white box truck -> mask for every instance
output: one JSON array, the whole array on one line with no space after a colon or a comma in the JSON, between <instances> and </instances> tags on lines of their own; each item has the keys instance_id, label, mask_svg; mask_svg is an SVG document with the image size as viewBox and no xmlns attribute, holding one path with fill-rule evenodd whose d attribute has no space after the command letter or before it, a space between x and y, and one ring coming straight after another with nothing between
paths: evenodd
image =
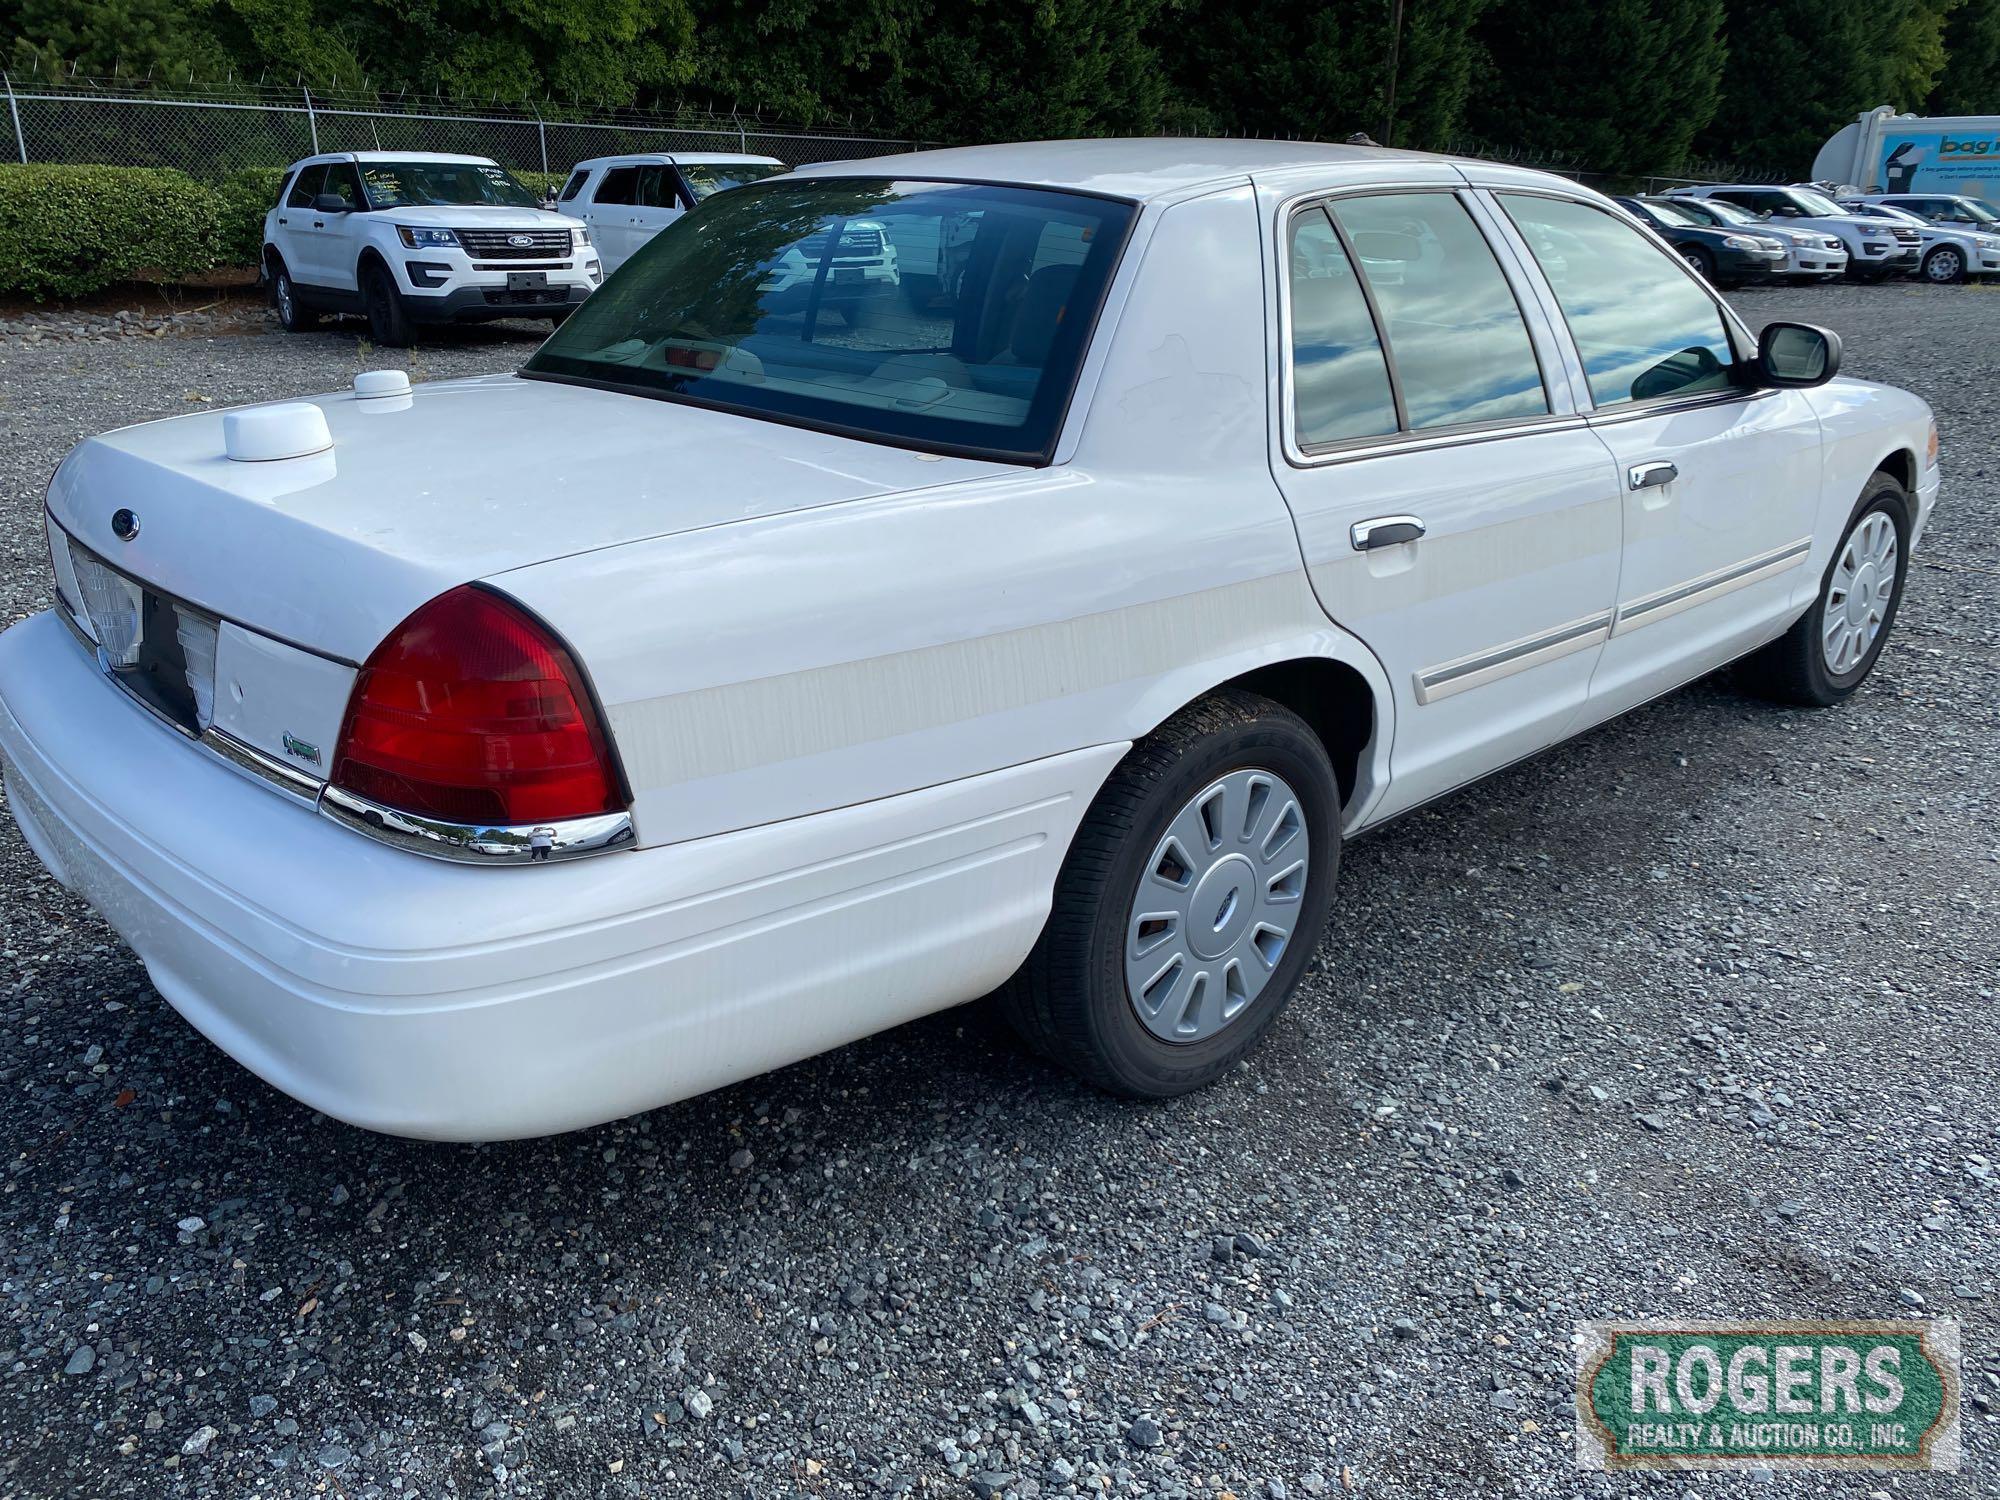
<instances>
[{"instance_id":1,"label":"white box truck","mask_svg":"<svg viewBox=\"0 0 2000 1500\"><path fill-rule=\"evenodd\" d=\"M2000 201L2000 115L1923 118L1897 114L1887 105L1864 114L1835 134L1818 153L1812 170L1813 179L1849 186L1867 193L1932 193Z\"/></svg>"}]
</instances>

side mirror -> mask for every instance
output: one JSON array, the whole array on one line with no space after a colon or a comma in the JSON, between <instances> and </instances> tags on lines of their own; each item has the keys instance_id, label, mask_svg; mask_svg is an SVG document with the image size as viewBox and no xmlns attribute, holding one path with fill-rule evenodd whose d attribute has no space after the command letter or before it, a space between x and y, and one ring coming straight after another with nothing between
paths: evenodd
<instances>
[{"instance_id":1,"label":"side mirror","mask_svg":"<svg viewBox=\"0 0 2000 1500\"><path fill-rule=\"evenodd\" d=\"M346 199L336 193L322 192L313 199L313 211L320 213L344 213L349 211L351 206Z\"/></svg>"},{"instance_id":2,"label":"side mirror","mask_svg":"<svg viewBox=\"0 0 2000 1500\"><path fill-rule=\"evenodd\" d=\"M1824 384L1838 373L1843 349L1838 334L1815 325L1782 322L1767 325L1760 335L1756 365L1759 386L1781 388L1808 388Z\"/></svg>"}]
</instances>

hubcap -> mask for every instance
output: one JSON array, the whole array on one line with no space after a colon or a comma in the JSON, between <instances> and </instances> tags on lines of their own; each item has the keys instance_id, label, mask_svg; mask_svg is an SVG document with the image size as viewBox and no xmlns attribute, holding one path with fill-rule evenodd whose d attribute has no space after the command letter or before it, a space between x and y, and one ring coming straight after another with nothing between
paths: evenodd
<instances>
[{"instance_id":1,"label":"hubcap","mask_svg":"<svg viewBox=\"0 0 2000 1500\"><path fill-rule=\"evenodd\" d=\"M1825 663L1834 675L1852 672L1865 658L1876 641L1886 619L1896 580L1898 557L1895 527L1886 514L1878 511L1865 518L1847 538L1829 581L1822 617L1822 646Z\"/></svg>"},{"instance_id":2,"label":"hubcap","mask_svg":"<svg viewBox=\"0 0 2000 1500\"><path fill-rule=\"evenodd\" d=\"M1125 968L1128 997L1144 1026L1162 1040L1185 1044L1206 1040L1242 1015L1267 985L1292 938L1301 911L1309 867L1309 839L1299 798L1282 778L1264 769L1245 769L1229 773L1201 790L1176 814L1140 876L1126 923Z\"/></svg>"},{"instance_id":3,"label":"hubcap","mask_svg":"<svg viewBox=\"0 0 2000 1500\"><path fill-rule=\"evenodd\" d=\"M282 315L288 322L292 315L292 292L288 277L281 275L277 282L277 292L280 311Z\"/></svg>"},{"instance_id":4,"label":"hubcap","mask_svg":"<svg viewBox=\"0 0 2000 1500\"><path fill-rule=\"evenodd\" d=\"M1956 253L1949 250L1941 250L1934 253L1929 263L1931 280L1950 281L1957 277L1960 267L1960 261Z\"/></svg>"}]
</instances>

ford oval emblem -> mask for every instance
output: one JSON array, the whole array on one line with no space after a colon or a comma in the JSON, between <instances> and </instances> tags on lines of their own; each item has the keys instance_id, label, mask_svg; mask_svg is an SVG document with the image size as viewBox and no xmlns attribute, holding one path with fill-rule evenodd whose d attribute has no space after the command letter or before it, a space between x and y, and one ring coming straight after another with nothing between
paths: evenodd
<instances>
[{"instance_id":1,"label":"ford oval emblem","mask_svg":"<svg viewBox=\"0 0 2000 1500\"><path fill-rule=\"evenodd\" d=\"M140 532L140 519L136 512L128 508L120 508L112 514L110 525L114 535L122 541L131 541Z\"/></svg>"},{"instance_id":2,"label":"ford oval emblem","mask_svg":"<svg viewBox=\"0 0 2000 1500\"><path fill-rule=\"evenodd\" d=\"M511 246L518 248L532 248L534 241L531 235L522 233L508 235L507 243Z\"/></svg>"}]
</instances>

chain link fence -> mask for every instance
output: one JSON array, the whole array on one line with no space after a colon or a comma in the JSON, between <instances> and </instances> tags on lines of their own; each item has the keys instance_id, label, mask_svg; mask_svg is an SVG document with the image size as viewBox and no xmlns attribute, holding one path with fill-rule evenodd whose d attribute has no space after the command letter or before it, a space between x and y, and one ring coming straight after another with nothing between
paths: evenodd
<instances>
[{"instance_id":1,"label":"chain link fence","mask_svg":"<svg viewBox=\"0 0 2000 1500\"><path fill-rule=\"evenodd\" d=\"M23 163L56 163L177 168L201 179L214 179L241 167L282 166L317 152L359 150L435 151L487 156L518 172L565 173L578 159L632 152L725 151L771 156L793 166L822 161L859 159L917 148L919 142L860 134L791 130L729 117L672 117L617 111L557 118L501 108L478 112L435 99L414 103L316 99L308 89L282 95L267 90L238 90L230 97L168 97L148 92L32 86L5 76L7 122L0 130L0 152Z\"/></svg>"}]
</instances>

